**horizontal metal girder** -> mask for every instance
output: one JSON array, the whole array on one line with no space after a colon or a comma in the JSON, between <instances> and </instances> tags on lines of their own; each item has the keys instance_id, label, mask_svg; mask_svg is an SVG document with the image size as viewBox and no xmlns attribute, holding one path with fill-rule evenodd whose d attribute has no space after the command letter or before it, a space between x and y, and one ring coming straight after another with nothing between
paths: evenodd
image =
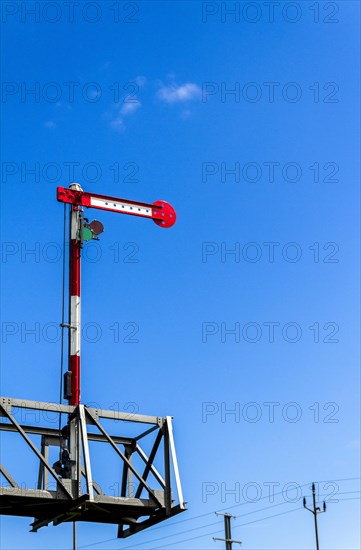
<instances>
[{"instance_id":1,"label":"horizontal metal girder","mask_svg":"<svg viewBox=\"0 0 361 550\"><path fill-rule=\"evenodd\" d=\"M57 403L44 402L13 398L4 397L0 397L0 403L4 408L13 407L36 410L42 411L46 411L50 413L61 413L72 414L76 410L75 406L66 405ZM106 410L87 407L85 405L85 409L90 411L91 415L96 417L131 422L158 425L160 421L165 421L165 419L155 416L142 415L112 410Z\"/></svg>"},{"instance_id":2,"label":"horizontal metal girder","mask_svg":"<svg viewBox=\"0 0 361 550\"><path fill-rule=\"evenodd\" d=\"M44 428L35 426L21 425L21 426L25 433L36 435L43 435L49 438L48 443L52 445L59 445L59 430L52 428ZM135 439L118 436L111 436L114 441L118 444L133 445ZM107 439L101 434L94 433L88 432L88 439L92 441L103 442L107 442ZM17 432L17 429L13 425L2 422L0 422L0 431Z\"/></svg>"},{"instance_id":3,"label":"horizontal metal girder","mask_svg":"<svg viewBox=\"0 0 361 550\"><path fill-rule=\"evenodd\" d=\"M0 487L0 508L2 507L1 503L7 499L14 502L21 501L32 500L45 501L53 501L60 504L69 503L70 500L64 497L59 496L59 492L51 490L35 489L31 489L19 486L20 487ZM148 508L155 509L160 506L151 499L128 497L113 496L102 494L98 494L93 501L101 505L124 506L134 507L139 509ZM70 502L75 502L72 498ZM33 515L31 511L29 515ZM161 491L156 492L161 494Z\"/></svg>"}]
</instances>

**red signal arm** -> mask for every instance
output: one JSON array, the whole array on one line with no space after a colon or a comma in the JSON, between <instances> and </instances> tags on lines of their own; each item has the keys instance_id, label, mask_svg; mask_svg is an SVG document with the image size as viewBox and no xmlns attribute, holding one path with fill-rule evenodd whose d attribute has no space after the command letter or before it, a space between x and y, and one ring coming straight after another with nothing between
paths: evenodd
<instances>
[{"instance_id":1,"label":"red signal arm","mask_svg":"<svg viewBox=\"0 0 361 550\"><path fill-rule=\"evenodd\" d=\"M165 201L157 201L151 204L125 199L106 196L98 194L85 192L67 188L57 187L57 200L75 206L83 206L89 208L93 208L148 218L151 218L155 223L161 227L166 228L173 226L176 221L176 213L173 207Z\"/></svg>"}]
</instances>

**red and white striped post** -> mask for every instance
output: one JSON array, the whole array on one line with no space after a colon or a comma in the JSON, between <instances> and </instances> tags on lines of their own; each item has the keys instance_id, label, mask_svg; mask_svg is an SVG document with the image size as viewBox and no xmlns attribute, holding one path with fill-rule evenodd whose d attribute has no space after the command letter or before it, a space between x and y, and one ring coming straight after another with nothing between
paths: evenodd
<instances>
[{"instance_id":1,"label":"red and white striped post","mask_svg":"<svg viewBox=\"0 0 361 550\"><path fill-rule=\"evenodd\" d=\"M77 406L80 402L80 362L81 340L81 301L80 297L81 277L81 253L83 234L83 207L97 209L151 219L160 227L165 228L172 227L176 221L176 213L173 207L165 201L159 200L151 204L132 200L112 197L83 191L79 184L73 183L67 188L57 187L57 197L58 201L71 205L70 222L70 241L69 264L70 272L69 279L69 322L68 326L69 330L69 365L65 380L65 398L68 399L70 405Z\"/></svg>"},{"instance_id":2,"label":"red and white striped post","mask_svg":"<svg viewBox=\"0 0 361 550\"><path fill-rule=\"evenodd\" d=\"M69 261L69 359L69 370L71 374L71 395L69 398L69 404L76 406L80 404L80 362L81 340L81 303L80 299L81 281L81 254L82 240L81 236L82 226L82 214L77 205L71 205L70 222L70 238ZM82 192L82 187L75 183L68 186L73 190Z\"/></svg>"}]
</instances>

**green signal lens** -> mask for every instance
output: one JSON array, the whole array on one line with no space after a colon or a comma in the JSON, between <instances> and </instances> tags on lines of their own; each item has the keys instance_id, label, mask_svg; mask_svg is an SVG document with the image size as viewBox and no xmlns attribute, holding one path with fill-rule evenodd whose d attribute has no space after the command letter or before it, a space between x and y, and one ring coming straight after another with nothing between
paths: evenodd
<instances>
[{"instance_id":1,"label":"green signal lens","mask_svg":"<svg viewBox=\"0 0 361 550\"><path fill-rule=\"evenodd\" d=\"M93 238L93 234L91 230L89 228L85 227L83 229L83 241L89 241Z\"/></svg>"}]
</instances>

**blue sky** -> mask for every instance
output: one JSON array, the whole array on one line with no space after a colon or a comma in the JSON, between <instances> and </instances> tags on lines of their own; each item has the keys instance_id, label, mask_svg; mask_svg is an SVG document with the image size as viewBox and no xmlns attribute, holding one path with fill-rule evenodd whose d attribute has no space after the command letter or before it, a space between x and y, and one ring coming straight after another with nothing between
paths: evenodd
<instances>
[{"instance_id":1,"label":"blue sky","mask_svg":"<svg viewBox=\"0 0 361 550\"><path fill-rule=\"evenodd\" d=\"M177 209L177 225L165 231L147 220L92 211L87 214L103 221L106 230L98 243L88 243L83 262L83 364L82 401L106 408L135 406L141 414L174 415L176 443L188 512L124 542L115 539L116 528L104 525L78 525L78 547L112 550L118 548L218 549L224 545L211 539L222 534L222 520L212 513L228 510L239 517L233 521L233 537L243 541L243 548L262 550L307 550L314 547L312 515L302 509L302 495L310 496L309 482L319 481L320 500L336 493L319 522L321 547L328 550L352 550L359 547L359 146L359 2L281 2L270 7L261 2L103 2L74 4L72 12L66 3L3 2L2 116L3 120L2 177L2 340L1 395L57 402L60 352L61 275L62 207L56 200L56 186L79 182L84 190L148 202L167 200ZM71 526L49 527L30 535L27 519L1 517L1 544L4 549L71 548ZM13 448L14 468L21 468L21 449ZM292 482L299 490L286 492ZM269 497L270 485L278 495Z\"/></svg>"}]
</instances>

